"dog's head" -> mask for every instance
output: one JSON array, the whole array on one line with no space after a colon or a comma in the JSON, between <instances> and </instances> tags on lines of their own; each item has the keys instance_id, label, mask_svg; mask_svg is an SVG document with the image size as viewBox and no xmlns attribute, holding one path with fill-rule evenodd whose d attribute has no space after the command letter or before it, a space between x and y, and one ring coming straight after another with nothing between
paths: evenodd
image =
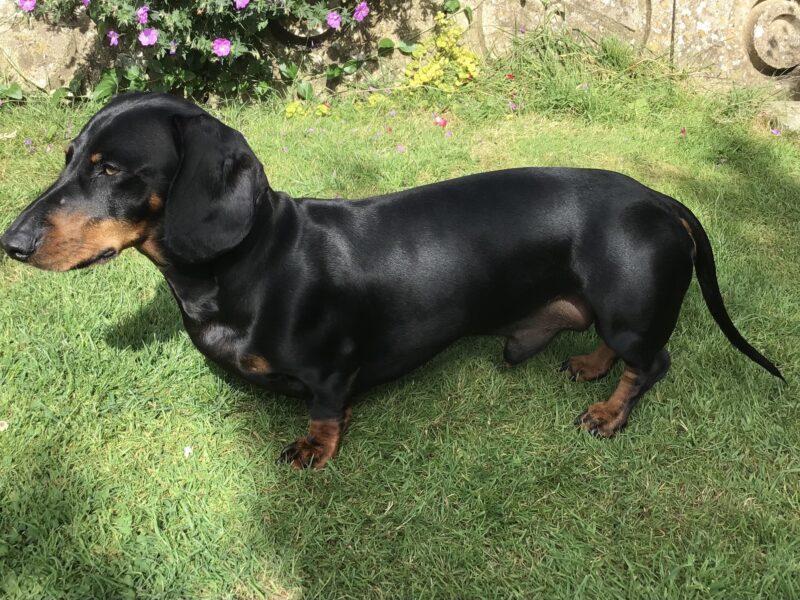
<instances>
[{"instance_id":1,"label":"dog's head","mask_svg":"<svg viewBox=\"0 0 800 600\"><path fill-rule=\"evenodd\" d=\"M5 232L0 243L10 257L43 269L61 271L85 267L112 259L125 248L137 246L157 262L197 263L210 260L240 244L252 227L257 200L268 184L259 161L241 135L189 102L165 94L128 94L117 97L92 118L66 150L66 165L55 183L27 207Z\"/></svg>"}]
</instances>

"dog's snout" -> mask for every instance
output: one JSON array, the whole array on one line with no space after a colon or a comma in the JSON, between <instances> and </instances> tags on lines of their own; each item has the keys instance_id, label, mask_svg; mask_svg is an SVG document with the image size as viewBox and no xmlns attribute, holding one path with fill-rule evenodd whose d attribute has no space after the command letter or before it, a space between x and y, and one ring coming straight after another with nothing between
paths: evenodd
<instances>
[{"instance_id":1,"label":"dog's snout","mask_svg":"<svg viewBox=\"0 0 800 600\"><path fill-rule=\"evenodd\" d=\"M17 229L12 227L3 236L0 240L0 244L5 251L10 257L23 262L27 260L35 251L37 244L36 238L32 232L21 229Z\"/></svg>"}]
</instances>

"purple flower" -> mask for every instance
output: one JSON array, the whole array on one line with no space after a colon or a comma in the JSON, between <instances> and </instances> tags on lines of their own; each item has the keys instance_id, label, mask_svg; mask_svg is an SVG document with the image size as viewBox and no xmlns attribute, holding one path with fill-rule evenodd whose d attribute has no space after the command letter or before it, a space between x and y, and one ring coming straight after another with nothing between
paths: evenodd
<instances>
[{"instance_id":1,"label":"purple flower","mask_svg":"<svg viewBox=\"0 0 800 600\"><path fill-rule=\"evenodd\" d=\"M18 4L20 8L23 12L28 12L28 13L33 11L36 5L36 0L18 0Z\"/></svg>"},{"instance_id":2,"label":"purple flower","mask_svg":"<svg viewBox=\"0 0 800 600\"><path fill-rule=\"evenodd\" d=\"M520 26L519 31L521 34L525 34L527 31L527 29L524 24Z\"/></svg>"},{"instance_id":3,"label":"purple flower","mask_svg":"<svg viewBox=\"0 0 800 600\"><path fill-rule=\"evenodd\" d=\"M771 128L770 131L773 135L778 136L782 135L781 134L781 130L776 128Z\"/></svg>"},{"instance_id":4,"label":"purple flower","mask_svg":"<svg viewBox=\"0 0 800 600\"><path fill-rule=\"evenodd\" d=\"M353 14L353 19L358 22L362 22L366 18L370 11L367 2L361 1L356 7Z\"/></svg>"},{"instance_id":5,"label":"purple flower","mask_svg":"<svg viewBox=\"0 0 800 600\"><path fill-rule=\"evenodd\" d=\"M229 55L231 50L231 43L229 39L225 38L216 38L212 43L212 52L219 57L224 57Z\"/></svg>"},{"instance_id":6,"label":"purple flower","mask_svg":"<svg viewBox=\"0 0 800 600\"><path fill-rule=\"evenodd\" d=\"M234 3L236 10L242 10L242 9L246 8L250 1L251 0L234 0Z\"/></svg>"},{"instance_id":7,"label":"purple flower","mask_svg":"<svg viewBox=\"0 0 800 600\"><path fill-rule=\"evenodd\" d=\"M109 45L113 47L113 46L117 46L119 41L119 33L115 31L111 30L107 32L107 37L109 41Z\"/></svg>"},{"instance_id":8,"label":"purple flower","mask_svg":"<svg viewBox=\"0 0 800 600\"><path fill-rule=\"evenodd\" d=\"M150 10L148 5L143 5L136 10L137 19L140 24L147 24L149 15L149 10Z\"/></svg>"},{"instance_id":9,"label":"purple flower","mask_svg":"<svg viewBox=\"0 0 800 600\"><path fill-rule=\"evenodd\" d=\"M327 23L330 28L338 30L341 28L341 17L337 11L332 11L328 13L326 20Z\"/></svg>"},{"instance_id":10,"label":"purple flower","mask_svg":"<svg viewBox=\"0 0 800 600\"><path fill-rule=\"evenodd\" d=\"M388 112L388 116L393 118L394 117L397 115L397 111L393 109Z\"/></svg>"},{"instance_id":11,"label":"purple flower","mask_svg":"<svg viewBox=\"0 0 800 600\"><path fill-rule=\"evenodd\" d=\"M156 44L158 37L158 30L151 28L144 28L140 33L138 37L139 42L143 46L153 46Z\"/></svg>"},{"instance_id":12,"label":"purple flower","mask_svg":"<svg viewBox=\"0 0 800 600\"><path fill-rule=\"evenodd\" d=\"M174 39L170 42L169 49L169 54L173 56L176 52L177 48L177 43Z\"/></svg>"},{"instance_id":13,"label":"purple flower","mask_svg":"<svg viewBox=\"0 0 800 600\"><path fill-rule=\"evenodd\" d=\"M396 151L399 153L405 153L407 149L405 145L401 144L397 144L396 147Z\"/></svg>"},{"instance_id":14,"label":"purple flower","mask_svg":"<svg viewBox=\"0 0 800 600\"><path fill-rule=\"evenodd\" d=\"M91 0L81 0L82 3L84 7L88 8L91 2Z\"/></svg>"},{"instance_id":15,"label":"purple flower","mask_svg":"<svg viewBox=\"0 0 800 600\"><path fill-rule=\"evenodd\" d=\"M445 133L445 138L451 138L453 135L453 131L451 130L447 130Z\"/></svg>"},{"instance_id":16,"label":"purple flower","mask_svg":"<svg viewBox=\"0 0 800 600\"><path fill-rule=\"evenodd\" d=\"M512 101L508 101L508 107L511 112L512 110L512 112L517 110L517 104Z\"/></svg>"}]
</instances>

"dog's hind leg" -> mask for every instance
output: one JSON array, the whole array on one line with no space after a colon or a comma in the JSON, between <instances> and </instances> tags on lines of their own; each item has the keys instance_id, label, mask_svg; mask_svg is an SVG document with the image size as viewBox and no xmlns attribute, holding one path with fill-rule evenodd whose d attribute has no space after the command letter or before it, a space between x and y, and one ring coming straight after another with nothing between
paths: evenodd
<instances>
[{"instance_id":1,"label":"dog's hind leg","mask_svg":"<svg viewBox=\"0 0 800 600\"><path fill-rule=\"evenodd\" d=\"M608 400L591 405L578 419L578 424L585 430L603 437L610 437L624 426L632 409L645 392L666 375L670 365L670 359L665 347L676 325L682 302L692 276L691 242L677 222L658 226L658 219L650 221L631 223L619 245L627 250L595 262L583 291L595 314L597 332L612 354L624 361L625 369L619 384Z\"/></svg>"},{"instance_id":2,"label":"dog's hind leg","mask_svg":"<svg viewBox=\"0 0 800 600\"><path fill-rule=\"evenodd\" d=\"M551 340L562 330L571 330L582 331L588 328L593 322L592 312L588 305L583 299L576 296L570 296L553 300L524 319L512 325L506 332L508 337L504 349L504 357L507 363L514 365L522 362L544 349Z\"/></svg>"},{"instance_id":3,"label":"dog's hind leg","mask_svg":"<svg viewBox=\"0 0 800 600\"><path fill-rule=\"evenodd\" d=\"M670 365L670 360L668 352L662 349L647 370L641 370L627 364L618 385L608 400L593 404L576 419L576 424L589 433L602 437L610 437L625 426L630 413L643 394L662 378L666 375Z\"/></svg>"}]
</instances>

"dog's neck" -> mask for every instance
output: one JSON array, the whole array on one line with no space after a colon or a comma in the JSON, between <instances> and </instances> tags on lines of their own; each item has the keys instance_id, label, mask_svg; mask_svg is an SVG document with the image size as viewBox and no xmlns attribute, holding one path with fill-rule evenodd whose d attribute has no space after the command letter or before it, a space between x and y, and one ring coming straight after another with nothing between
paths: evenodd
<instances>
[{"instance_id":1,"label":"dog's neck","mask_svg":"<svg viewBox=\"0 0 800 600\"><path fill-rule=\"evenodd\" d=\"M195 264L182 263L172 260L170 256L159 251L161 245L154 241L160 234L154 232L150 239L138 247L139 251L146 255L162 272L178 303L188 328L190 322L197 324L218 321L220 309L217 299L221 286L240 286L244 296L253 286L254 282L230 276L237 264L250 264L263 258L257 255L266 248L265 237L270 235L273 226L271 222L276 203L290 198L285 194L273 191L267 186L255 201L256 213L251 230L245 238L234 248L207 262Z\"/></svg>"}]
</instances>

